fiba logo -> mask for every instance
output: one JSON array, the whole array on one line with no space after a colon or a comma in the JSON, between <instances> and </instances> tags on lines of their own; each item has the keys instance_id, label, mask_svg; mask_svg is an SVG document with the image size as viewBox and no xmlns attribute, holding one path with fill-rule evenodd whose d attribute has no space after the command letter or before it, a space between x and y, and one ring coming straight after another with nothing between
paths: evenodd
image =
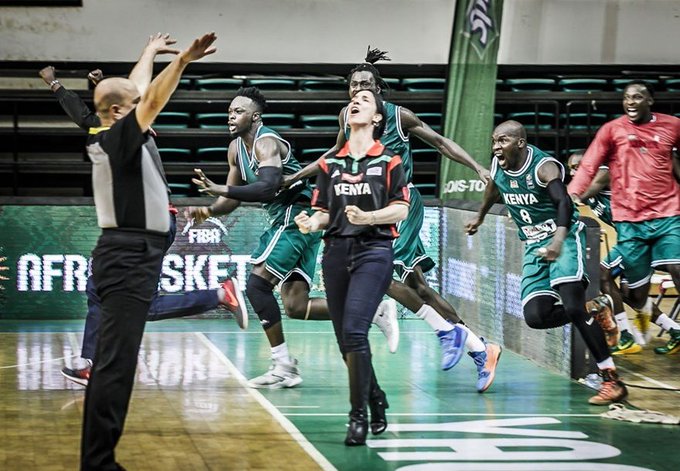
<instances>
[{"instance_id":1,"label":"fiba logo","mask_svg":"<svg viewBox=\"0 0 680 471\"><path fill-rule=\"evenodd\" d=\"M488 46L499 36L495 8L493 4L493 0L469 0L465 18L465 24L463 30L463 35L468 38L480 59L484 57Z\"/></svg>"},{"instance_id":2,"label":"fiba logo","mask_svg":"<svg viewBox=\"0 0 680 471\"><path fill-rule=\"evenodd\" d=\"M210 223L218 227L208 228L193 228L194 223L193 219L188 221L186 225L182 231L182 235L187 235L189 244L219 244L222 240L222 233L226 236L228 232L227 229L219 219L212 217L206 219L205 224Z\"/></svg>"}]
</instances>

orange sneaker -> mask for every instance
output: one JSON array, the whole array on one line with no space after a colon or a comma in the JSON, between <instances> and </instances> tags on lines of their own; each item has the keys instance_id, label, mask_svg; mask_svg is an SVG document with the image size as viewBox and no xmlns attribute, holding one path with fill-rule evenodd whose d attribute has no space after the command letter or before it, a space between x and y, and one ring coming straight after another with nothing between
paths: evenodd
<instances>
[{"instance_id":1,"label":"orange sneaker","mask_svg":"<svg viewBox=\"0 0 680 471\"><path fill-rule=\"evenodd\" d=\"M598 394L589 399L589 403L595 405L606 405L624 400L627 396L628 392L624 384L618 377L615 369L605 369L600 371L600 376L602 376L602 383Z\"/></svg>"},{"instance_id":2,"label":"orange sneaker","mask_svg":"<svg viewBox=\"0 0 680 471\"><path fill-rule=\"evenodd\" d=\"M586 310L598 323L604 331L606 340L609 347L613 347L617 345L619 341L619 331L613 313L613 301L609 295L600 295L591 300L586 303Z\"/></svg>"},{"instance_id":3,"label":"orange sneaker","mask_svg":"<svg viewBox=\"0 0 680 471\"><path fill-rule=\"evenodd\" d=\"M248 325L248 316L246 304L236 278L229 278L221 283L220 286L224 291L224 299L219 303L224 307L233 313L237 323L241 329L246 329Z\"/></svg>"}]
</instances>

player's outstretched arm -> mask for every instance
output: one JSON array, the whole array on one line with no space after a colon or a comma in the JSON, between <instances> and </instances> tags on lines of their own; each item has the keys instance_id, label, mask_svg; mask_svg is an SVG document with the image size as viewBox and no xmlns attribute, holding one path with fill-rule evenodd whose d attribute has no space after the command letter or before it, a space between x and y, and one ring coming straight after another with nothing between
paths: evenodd
<instances>
[{"instance_id":1,"label":"player's outstretched arm","mask_svg":"<svg viewBox=\"0 0 680 471\"><path fill-rule=\"evenodd\" d=\"M142 131L146 132L157 116L162 110L177 87L181 75L188 64L215 52L216 48L212 46L217 38L214 32L204 34L199 38L195 39L189 47L176 56L173 60L151 83L141 99L135 110L137 121Z\"/></svg>"},{"instance_id":2,"label":"player's outstretched arm","mask_svg":"<svg viewBox=\"0 0 680 471\"><path fill-rule=\"evenodd\" d=\"M470 235L474 235L478 231L478 227L482 224L488 212L494 204L500 201L500 192L492 179L486 186L481 205L475 218L468 221L465 226L465 232Z\"/></svg>"},{"instance_id":3,"label":"player's outstretched arm","mask_svg":"<svg viewBox=\"0 0 680 471\"><path fill-rule=\"evenodd\" d=\"M416 136L435 149L447 158L467 166L478 173L479 177L483 182L487 183L491 180L489 171L477 162L458 144L452 140L443 136L435 131L428 125L420 120L412 111L402 107L400 116L403 129L409 133Z\"/></svg>"}]
</instances>

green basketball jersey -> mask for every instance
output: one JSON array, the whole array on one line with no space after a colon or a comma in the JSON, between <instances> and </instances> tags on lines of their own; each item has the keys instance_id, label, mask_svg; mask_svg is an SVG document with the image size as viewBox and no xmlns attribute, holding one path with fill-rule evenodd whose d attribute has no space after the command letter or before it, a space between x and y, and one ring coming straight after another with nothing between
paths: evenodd
<instances>
[{"instance_id":1,"label":"green basketball jersey","mask_svg":"<svg viewBox=\"0 0 680 471\"><path fill-rule=\"evenodd\" d=\"M386 125L383 133L380 139L381 143L388 149L399 155L400 155L407 182L411 182L413 175L413 162L410 145L409 136L402 131L400 114L401 106L396 105L385 101L384 104L386 114L385 121ZM345 126L344 131L346 139L349 139L350 132L350 128L348 124L348 109L347 107L344 118Z\"/></svg>"},{"instance_id":2,"label":"green basketball jersey","mask_svg":"<svg viewBox=\"0 0 680 471\"><path fill-rule=\"evenodd\" d=\"M491 168L491 177L501 193L504 202L511 216L519 228L519 236L520 240L535 241L542 240L552 236L556 230L557 208L551 199L547 190L547 185L539 180L537 174L538 168L543 164L550 161L556 163L560 169L563 180L564 172L563 165L555 159L534 146L528 145L528 153L526 161L522 167L516 171L503 170L499 167L497 159L494 157ZM578 211L573 206L572 223L578 221Z\"/></svg>"},{"instance_id":3,"label":"green basketball jersey","mask_svg":"<svg viewBox=\"0 0 680 471\"><path fill-rule=\"evenodd\" d=\"M245 144L241 138L237 138L237 161L244 181L248 184L255 183L258 179L259 162L254 154L254 148L257 141L265 137L272 137L284 143L288 150L282 161L283 176L290 175L300 170L301 166L292 153L290 144L273 130L263 125L258 128L253 144L252 153L249 153ZM297 202L305 202L309 204L312 192L309 183L305 180L297 183L288 188L280 190L272 200L262 204L267 213L271 224L281 223L285 218L286 209Z\"/></svg>"}]
</instances>

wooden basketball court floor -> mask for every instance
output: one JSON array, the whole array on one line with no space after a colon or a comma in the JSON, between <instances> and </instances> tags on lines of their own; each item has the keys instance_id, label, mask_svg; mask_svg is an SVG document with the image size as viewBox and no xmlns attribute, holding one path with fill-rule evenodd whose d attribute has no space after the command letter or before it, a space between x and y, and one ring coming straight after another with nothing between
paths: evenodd
<instances>
[{"instance_id":1,"label":"wooden basketball court floor","mask_svg":"<svg viewBox=\"0 0 680 471\"><path fill-rule=\"evenodd\" d=\"M143 340L135 388L124 433L117 450L118 461L129 470L392 470L415 471L448 470L528 471L533 470L680 470L680 428L676 425L638 424L599 417L606 408L587 405L593 390L552 373L511 352L504 350L494 385L483 395L475 391L476 369L467 356L448 373L439 369L440 351L436 336L417 319L401 319L402 336L398 352L390 355L381 334L374 328L370 335L378 378L389 396L388 430L380 436L369 436L368 446L349 448L343 445L348 404L346 371L338 353L330 323L285 320L286 335L292 354L299 359L304 382L296 388L283 390L256 390L246 387L246 379L263 373L269 365L269 352L265 337L256 322L246 331L240 331L230 319L190 319L149 323ZM82 336L82 321L0 322L0 468L4 470L77 470L84 389L64 379L58 370L79 356ZM658 356L648 349L632 358L618 359L627 382L649 387L680 388L680 355ZM680 416L680 393L631 388L630 403Z\"/></svg>"}]
</instances>

